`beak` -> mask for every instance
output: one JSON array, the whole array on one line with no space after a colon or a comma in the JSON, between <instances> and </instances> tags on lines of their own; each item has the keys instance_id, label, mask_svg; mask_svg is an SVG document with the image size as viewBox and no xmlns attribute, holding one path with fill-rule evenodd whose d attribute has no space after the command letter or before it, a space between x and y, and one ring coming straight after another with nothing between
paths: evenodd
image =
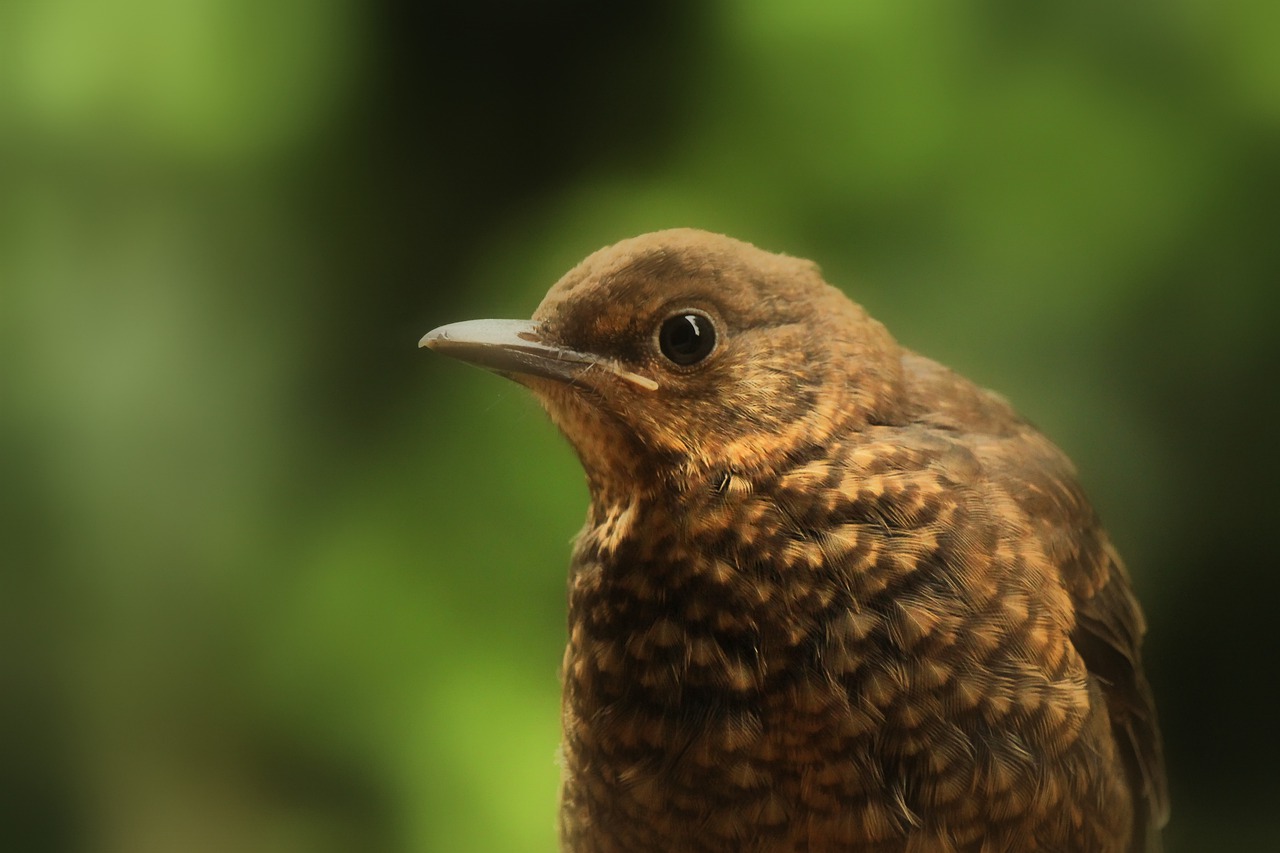
<instances>
[{"instance_id":1,"label":"beak","mask_svg":"<svg viewBox=\"0 0 1280 853\"><path fill-rule=\"evenodd\" d=\"M658 386L653 380L622 370L600 357L547 343L541 337L538 325L532 321L491 319L460 322L439 327L429 332L420 341L418 345L503 375L534 376L562 382L572 382L580 378L584 371L597 366L649 390L656 390Z\"/></svg>"},{"instance_id":2,"label":"beak","mask_svg":"<svg viewBox=\"0 0 1280 853\"><path fill-rule=\"evenodd\" d=\"M590 355L544 343L539 335L537 323L520 320L474 320L445 325L428 332L419 342L420 346L498 373L531 375L561 381L571 381L598 360Z\"/></svg>"}]
</instances>

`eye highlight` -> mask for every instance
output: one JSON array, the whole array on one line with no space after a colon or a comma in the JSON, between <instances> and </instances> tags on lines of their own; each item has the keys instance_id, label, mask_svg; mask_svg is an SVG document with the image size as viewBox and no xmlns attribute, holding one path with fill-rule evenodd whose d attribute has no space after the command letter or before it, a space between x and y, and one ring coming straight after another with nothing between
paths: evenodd
<instances>
[{"instance_id":1,"label":"eye highlight","mask_svg":"<svg viewBox=\"0 0 1280 853\"><path fill-rule=\"evenodd\" d=\"M700 311L685 309L672 314L662 322L657 335L659 348L665 358L679 366L690 366L703 360L714 350L717 337L715 327L710 317Z\"/></svg>"}]
</instances>

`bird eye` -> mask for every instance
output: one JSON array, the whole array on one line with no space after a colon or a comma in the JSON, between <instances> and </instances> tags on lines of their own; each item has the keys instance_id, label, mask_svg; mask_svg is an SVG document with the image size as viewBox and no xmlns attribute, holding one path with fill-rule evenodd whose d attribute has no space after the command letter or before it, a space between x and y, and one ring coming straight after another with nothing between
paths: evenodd
<instances>
[{"instance_id":1,"label":"bird eye","mask_svg":"<svg viewBox=\"0 0 1280 853\"><path fill-rule=\"evenodd\" d=\"M685 310L672 315L664 320L658 332L659 347L663 355L676 365L689 366L701 361L711 353L716 343L716 332L711 319L704 313Z\"/></svg>"}]
</instances>

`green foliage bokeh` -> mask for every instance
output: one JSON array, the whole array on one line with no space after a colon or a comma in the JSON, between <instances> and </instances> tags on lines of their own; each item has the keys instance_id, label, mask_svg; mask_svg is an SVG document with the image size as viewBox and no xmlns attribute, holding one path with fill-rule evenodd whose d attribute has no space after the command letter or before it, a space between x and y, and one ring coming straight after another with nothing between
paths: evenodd
<instances>
[{"instance_id":1,"label":"green foliage bokeh","mask_svg":"<svg viewBox=\"0 0 1280 853\"><path fill-rule=\"evenodd\" d=\"M1072 455L1133 572L1152 625L1147 655L1164 717L1175 802L1168 851L1275 849L1276 748L1269 601L1279 588L1266 520L1276 511L1277 287L1280 277L1280 15L1269 1L1027 4L981 0L482 4L447 12L388 2L14 0L0 9L0 796L14 849L46 851L553 851L564 564L587 497L572 453L518 387L416 350L417 337L436 324L481 316L528 316L549 284L590 250L645 230L692 224L812 259L905 342L1008 396Z\"/></svg>"}]
</instances>

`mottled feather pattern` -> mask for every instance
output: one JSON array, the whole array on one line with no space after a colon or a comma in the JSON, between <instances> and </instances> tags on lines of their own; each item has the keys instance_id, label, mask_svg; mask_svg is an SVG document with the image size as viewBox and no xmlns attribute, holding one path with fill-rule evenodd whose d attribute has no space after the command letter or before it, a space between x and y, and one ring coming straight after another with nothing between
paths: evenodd
<instances>
[{"instance_id":1,"label":"mottled feather pattern","mask_svg":"<svg viewBox=\"0 0 1280 853\"><path fill-rule=\"evenodd\" d=\"M653 814L679 813L682 790L697 822L723 828L688 849L744 850L743 803L805 810L803 825L784 819L755 843L768 850L808 850L811 836L868 850L901 850L905 829L936 835L936 850L1108 850L1090 834L1115 837L1116 826L1092 827L1086 818L1090 798L1125 799L1126 789L1100 769L1096 753L1110 748L1107 708L1092 697L1083 661L1071 641L1074 605L1033 533L1045 519L992 512L989 507L1021 503L977 475L986 463L937 429L872 427L836 447L813 448L766 474L719 472L696 490L629 509L627 528L590 524L578 542L570 596L574 621L565 666L567 714L607 714L613 725L592 727L611 734L581 749L570 739L567 754L571 773L582 752L628 773L585 767L565 809L593 809L635 799L635 840L599 849L642 849L654 828ZM1045 780L1040 767L1051 760L1071 770ZM834 764L849 768L840 773L815 769ZM677 757L667 745L687 744Z\"/></svg>"}]
</instances>

